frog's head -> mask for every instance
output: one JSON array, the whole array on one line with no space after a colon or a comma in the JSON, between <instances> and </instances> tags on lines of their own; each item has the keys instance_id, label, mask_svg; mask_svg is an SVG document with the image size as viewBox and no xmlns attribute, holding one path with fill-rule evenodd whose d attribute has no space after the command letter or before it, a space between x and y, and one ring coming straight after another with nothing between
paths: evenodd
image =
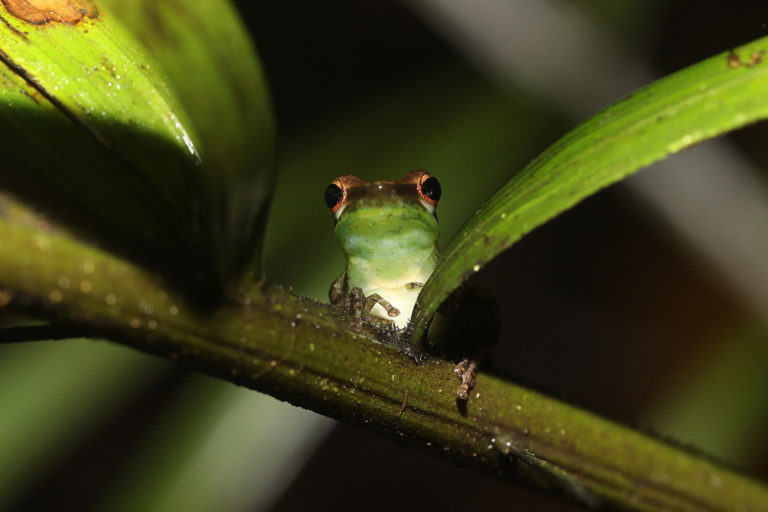
<instances>
[{"instance_id":1,"label":"frog's head","mask_svg":"<svg viewBox=\"0 0 768 512\"><path fill-rule=\"evenodd\" d=\"M412 251L421 251L435 247L439 233L436 210L441 194L441 187L437 179L424 170L413 170L397 181L383 181L365 182L352 175L346 175L335 179L327 188L325 194L326 203L336 219L335 231L337 239L347 256L369 259L385 259L405 257Z\"/></svg>"}]
</instances>

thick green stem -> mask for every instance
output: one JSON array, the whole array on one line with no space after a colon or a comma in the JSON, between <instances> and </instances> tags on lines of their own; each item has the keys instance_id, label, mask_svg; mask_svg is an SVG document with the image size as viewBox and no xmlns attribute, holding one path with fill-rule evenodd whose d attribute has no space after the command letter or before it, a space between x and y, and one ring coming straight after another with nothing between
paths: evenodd
<instances>
[{"instance_id":1,"label":"thick green stem","mask_svg":"<svg viewBox=\"0 0 768 512\"><path fill-rule=\"evenodd\" d=\"M602 507L632 510L768 510L768 489L743 476L659 440L489 374L481 374L467 402L458 401L452 363L432 358L418 365L404 355L348 328L349 320L328 306L290 294L278 287L265 285L242 291L241 299L202 312L147 271L61 234L46 233L0 220L0 304L39 314L61 324L182 362L205 372L344 421L402 439L483 470Z\"/></svg>"}]
</instances>

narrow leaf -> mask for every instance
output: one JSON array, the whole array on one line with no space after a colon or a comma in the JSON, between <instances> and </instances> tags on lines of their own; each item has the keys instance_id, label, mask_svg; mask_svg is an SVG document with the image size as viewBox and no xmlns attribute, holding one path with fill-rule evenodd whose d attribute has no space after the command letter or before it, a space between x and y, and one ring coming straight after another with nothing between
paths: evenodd
<instances>
[{"instance_id":1,"label":"narrow leaf","mask_svg":"<svg viewBox=\"0 0 768 512\"><path fill-rule=\"evenodd\" d=\"M651 84L595 116L560 139L513 178L472 216L452 240L444 253L444 258L420 295L421 307L415 321L415 336L420 337L434 312L451 292L485 264L530 231L600 189L644 167L695 144L768 116L768 64L764 60L768 46L768 38L763 38L727 53L718 55Z\"/></svg>"}]
</instances>

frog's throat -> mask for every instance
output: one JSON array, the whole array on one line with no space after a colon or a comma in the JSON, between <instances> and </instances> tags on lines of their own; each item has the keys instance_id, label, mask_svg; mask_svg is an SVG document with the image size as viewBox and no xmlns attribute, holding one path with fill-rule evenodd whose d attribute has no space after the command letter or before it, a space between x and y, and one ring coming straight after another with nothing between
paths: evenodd
<instances>
[{"instance_id":1,"label":"frog's throat","mask_svg":"<svg viewBox=\"0 0 768 512\"><path fill-rule=\"evenodd\" d=\"M370 208L353 205L337 220L335 227L335 234L345 253L354 252L365 244L373 249L378 246L379 250L398 246L406 250L409 245L418 248L430 247L434 245L439 235L439 226L433 213L428 211L419 205L396 203L396 204Z\"/></svg>"}]
</instances>

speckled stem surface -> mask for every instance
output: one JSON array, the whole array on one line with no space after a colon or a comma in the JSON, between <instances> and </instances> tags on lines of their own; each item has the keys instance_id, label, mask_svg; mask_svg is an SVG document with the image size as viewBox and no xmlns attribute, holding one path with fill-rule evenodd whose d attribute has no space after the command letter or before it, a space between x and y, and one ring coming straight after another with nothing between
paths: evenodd
<instances>
[{"instance_id":1,"label":"speckled stem surface","mask_svg":"<svg viewBox=\"0 0 768 512\"><path fill-rule=\"evenodd\" d=\"M299 297L273 285L245 285L238 299L206 311L195 307L155 276L134 265L59 233L0 217L0 305L44 316L70 329L121 342L332 417L448 456L484 471L600 508L634 510L736 510L749 511L768 510L768 489L750 479L659 440L487 373L481 373L467 403L456 401L457 383L450 362L430 358L418 365L404 355L348 328L349 320L329 306Z\"/></svg>"}]
</instances>

